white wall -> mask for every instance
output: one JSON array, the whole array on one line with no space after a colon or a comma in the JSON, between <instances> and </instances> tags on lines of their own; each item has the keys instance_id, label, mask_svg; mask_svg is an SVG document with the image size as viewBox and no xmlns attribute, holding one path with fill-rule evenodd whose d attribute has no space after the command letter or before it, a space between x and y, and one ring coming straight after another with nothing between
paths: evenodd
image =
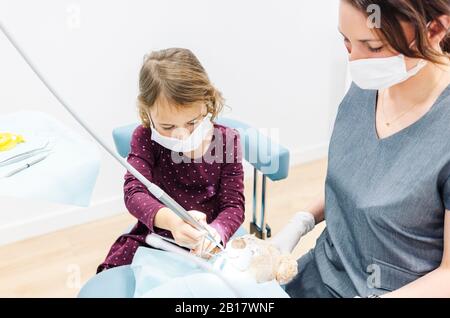
<instances>
[{"instance_id":1,"label":"white wall","mask_svg":"<svg viewBox=\"0 0 450 318\"><path fill-rule=\"evenodd\" d=\"M257 127L266 128L280 128L280 141L292 151L294 164L326 155L328 140L337 106L344 92L345 64L346 56L337 31L337 0L318 1L206 0L120 1L0 0L0 19L60 93L101 136L112 141L110 135L113 127L137 121L135 105L138 71L144 54L150 50L176 46L189 48L194 51L207 69L211 78L223 92L232 110L229 117L237 117ZM122 197L123 169L103 152L102 166L91 207L86 209L0 197L0 245L8 242L124 211ZM21 109L29 109L45 111L86 135L39 82L0 33L0 109L2 115Z\"/></svg>"}]
</instances>

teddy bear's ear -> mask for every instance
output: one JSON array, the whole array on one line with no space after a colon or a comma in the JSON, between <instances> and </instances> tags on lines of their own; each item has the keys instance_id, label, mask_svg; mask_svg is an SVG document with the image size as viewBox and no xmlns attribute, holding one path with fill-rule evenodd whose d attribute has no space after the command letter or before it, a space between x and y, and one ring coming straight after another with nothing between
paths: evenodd
<instances>
[{"instance_id":1,"label":"teddy bear's ear","mask_svg":"<svg viewBox=\"0 0 450 318\"><path fill-rule=\"evenodd\" d=\"M276 275L276 280L281 284L286 284L288 283L297 275L298 271L297 261L291 256L289 255L283 255L281 256L280 257L279 264Z\"/></svg>"}]
</instances>

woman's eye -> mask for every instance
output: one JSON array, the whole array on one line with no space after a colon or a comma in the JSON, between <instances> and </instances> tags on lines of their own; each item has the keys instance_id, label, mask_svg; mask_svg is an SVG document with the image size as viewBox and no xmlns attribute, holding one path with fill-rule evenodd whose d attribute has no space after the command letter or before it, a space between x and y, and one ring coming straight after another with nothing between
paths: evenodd
<instances>
[{"instance_id":1,"label":"woman's eye","mask_svg":"<svg viewBox=\"0 0 450 318\"><path fill-rule=\"evenodd\" d=\"M380 46L382 47L376 48L369 47L369 50L374 53L378 53L382 51L383 47L384 46Z\"/></svg>"}]
</instances>

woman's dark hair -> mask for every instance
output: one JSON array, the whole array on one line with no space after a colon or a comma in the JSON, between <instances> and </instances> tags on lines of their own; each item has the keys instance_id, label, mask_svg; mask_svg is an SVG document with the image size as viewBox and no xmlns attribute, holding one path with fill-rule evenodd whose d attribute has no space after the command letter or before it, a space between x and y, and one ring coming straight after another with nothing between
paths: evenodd
<instances>
[{"instance_id":1,"label":"woman's dark hair","mask_svg":"<svg viewBox=\"0 0 450 318\"><path fill-rule=\"evenodd\" d=\"M396 51L410 58L419 58L438 63L444 55L433 48L428 39L428 23L435 21L443 28L447 28L440 23L439 17L447 15L450 16L450 0L345 0L353 6L364 13L369 17L370 13L370 8L376 5L380 9L381 17L381 27L374 30ZM402 27L401 22L405 22L410 24L414 27L415 33L415 41L417 48L411 48ZM450 35L447 31L447 35L440 44L444 54L450 53Z\"/></svg>"}]
</instances>

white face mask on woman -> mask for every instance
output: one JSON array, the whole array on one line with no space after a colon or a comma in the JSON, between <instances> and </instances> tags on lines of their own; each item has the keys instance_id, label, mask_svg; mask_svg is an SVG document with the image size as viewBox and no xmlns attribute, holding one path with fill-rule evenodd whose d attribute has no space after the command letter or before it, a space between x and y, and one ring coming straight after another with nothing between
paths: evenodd
<instances>
[{"instance_id":1,"label":"white face mask on woman","mask_svg":"<svg viewBox=\"0 0 450 318\"><path fill-rule=\"evenodd\" d=\"M395 85L403 82L414 76L427 65L427 61L421 59L415 67L408 71L406 67L405 59L403 55L398 55L393 57L383 58L374 58L351 61L349 66L352 79L360 88L365 89L379 90L391 87Z\"/></svg>"},{"instance_id":2,"label":"white face mask on woman","mask_svg":"<svg viewBox=\"0 0 450 318\"><path fill-rule=\"evenodd\" d=\"M151 139L159 144L164 147L175 152L190 152L199 149L203 142L214 127L209 116L206 116L198 125L189 136L188 138L182 140L177 138L170 137L164 136L159 133L154 126L150 116L147 116L150 118L151 126Z\"/></svg>"}]
</instances>

